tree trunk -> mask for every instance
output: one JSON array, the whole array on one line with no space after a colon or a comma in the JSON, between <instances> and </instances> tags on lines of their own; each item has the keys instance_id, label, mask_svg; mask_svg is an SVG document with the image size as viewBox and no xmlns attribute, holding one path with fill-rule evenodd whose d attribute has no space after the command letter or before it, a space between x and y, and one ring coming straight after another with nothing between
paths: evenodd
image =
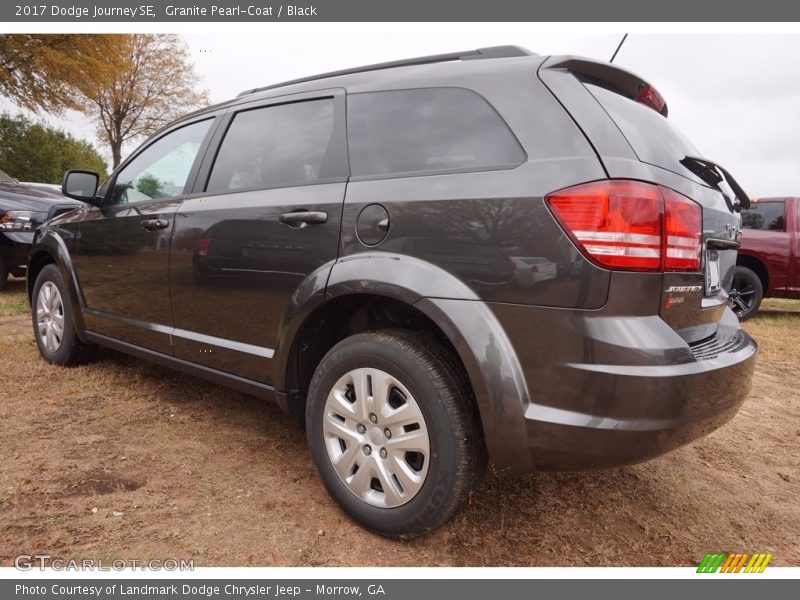
<instances>
[{"instance_id":1,"label":"tree trunk","mask_svg":"<svg viewBox=\"0 0 800 600\"><path fill-rule=\"evenodd\" d=\"M117 140L111 140L110 143L112 151L113 163L112 170L115 170L119 165L121 161L121 149L122 143Z\"/></svg>"}]
</instances>

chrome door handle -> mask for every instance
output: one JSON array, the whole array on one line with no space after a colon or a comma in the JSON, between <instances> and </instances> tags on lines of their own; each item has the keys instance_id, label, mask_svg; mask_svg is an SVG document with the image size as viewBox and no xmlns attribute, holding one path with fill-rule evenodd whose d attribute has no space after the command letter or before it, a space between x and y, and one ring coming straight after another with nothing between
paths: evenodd
<instances>
[{"instance_id":1,"label":"chrome door handle","mask_svg":"<svg viewBox=\"0 0 800 600\"><path fill-rule=\"evenodd\" d=\"M280 222L293 227L303 227L307 225L323 224L327 222L328 216L326 212L316 211L297 211L281 214L279 218Z\"/></svg>"},{"instance_id":2,"label":"chrome door handle","mask_svg":"<svg viewBox=\"0 0 800 600\"><path fill-rule=\"evenodd\" d=\"M147 231L154 231L167 228L169 224L169 221L165 219L147 219L140 222L141 227Z\"/></svg>"}]
</instances>

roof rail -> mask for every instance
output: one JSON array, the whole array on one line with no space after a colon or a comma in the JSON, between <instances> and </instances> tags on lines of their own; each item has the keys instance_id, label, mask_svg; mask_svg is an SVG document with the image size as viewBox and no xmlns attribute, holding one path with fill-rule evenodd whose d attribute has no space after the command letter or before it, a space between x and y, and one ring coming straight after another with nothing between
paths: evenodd
<instances>
[{"instance_id":1,"label":"roof rail","mask_svg":"<svg viewBox=\"0 0 800 600\"><path fill-rule=\"evenodd\" d=\"M508 45L484 48L468 51L427 56L375 64L337 71L301 78L243 91L237 97L294 84L302 83L344 75L354 74L400 67L420 65L442 62L516 57L536 55L527 49L517 46Z\"/></svg>"}]
</instances>

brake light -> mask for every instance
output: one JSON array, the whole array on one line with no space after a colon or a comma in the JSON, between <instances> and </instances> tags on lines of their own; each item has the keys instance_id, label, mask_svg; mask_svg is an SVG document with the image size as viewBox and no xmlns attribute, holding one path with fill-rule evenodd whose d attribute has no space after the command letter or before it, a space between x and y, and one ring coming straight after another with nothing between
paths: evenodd
<instances>
[{"instance_id":1,"label":"brake light","mask_svg":"<svg viewBox=\"0 0 800 600\"><path fill-rule=\"evenodd\" d=\"M211 242L211 238L201 238L197 241L196 248L196 252L198 256L204 257L208 255L210 247Z\"/></svg>"},{"instance_id":2,"label":"brake light","mask_svg":"<svg viewBox=\"0 0 800 600\"><path fill-rule=\"evenodd\" d=\"M619 270L652 271L678 270L683 271L696 271L700 269L701 210L699 205L669 189L643 182L624 180L604 180L565 189L548 195L546 200L557 220L583 253L600 266Z\"/></svg>"},{"instance_id":3,"label":"brake light","mask_svg":"<svg viewBox=\"0 0 800 600\"><path fill-rule=\"evenodd\" d=\"M645 85L639 92L634 99L635 101L645 105L655 110L660 113L662 113L666 103L664 99L656 89L650 85Z\"/></svg>"},{"instance_id":4,"label":"brake light","mask_svg":"<svg viewBox=\"0 0 800 600\"><path fill-rule=\"evenodd\" d=\"M664 199L665 206L664 217L665 242L664 271L698 271L700 267L701 243L701 210L699 205L687 198L668 188L658 187Z\"/></svg>"}]
</instances>

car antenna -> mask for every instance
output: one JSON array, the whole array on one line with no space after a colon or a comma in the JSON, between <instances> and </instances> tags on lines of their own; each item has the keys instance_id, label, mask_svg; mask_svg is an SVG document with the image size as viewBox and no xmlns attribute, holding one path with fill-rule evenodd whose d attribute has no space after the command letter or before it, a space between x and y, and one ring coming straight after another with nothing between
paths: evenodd
<instances>
[{"instance_id":1,"label":"car antenna","mask_svg":"<svg viewBox=\"0 0 800 600\"><path fill-rule=\"evenodd\" d=\"M609 62L613 63L618 53L625 41L629 34L625 33L622 38L622 39L613 54Z\"/></svg>"}]
</instances>

